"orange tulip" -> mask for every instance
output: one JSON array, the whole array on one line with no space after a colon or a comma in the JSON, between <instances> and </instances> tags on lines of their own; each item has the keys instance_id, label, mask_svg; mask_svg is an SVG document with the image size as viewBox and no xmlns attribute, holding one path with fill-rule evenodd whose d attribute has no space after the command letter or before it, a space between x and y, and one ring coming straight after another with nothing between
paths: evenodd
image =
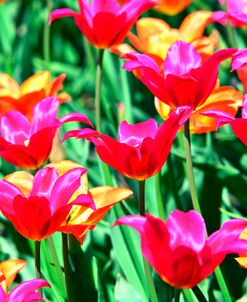
<instances>
[{"instance_id":1,"label":"orange tulip","mask_svg":"<svg viewBox=\"0 0 247 302\"><path fill-rule=\"evenodd\" d=\"M158 64L163 68L163 62L169 48L174 42L179 40L191 43L202 57L203 61L213 53L218 43L217 35L215 31L209 36L203 36L203 33L213 13L205 11L198 11L192 13L186 17L178 29L173 29L163 20L155 18L143 18L137 21L136 26L137 35L135 35L131 32L128 33L128 38L133 47L127 44L121 44L111 49L114 52L121 55L138 50L142 53L152 56Z\"/></svg>"},{"instance_id":2,"label":"orange tulip","mask_svg":"<svg viewBox=\"0 0 247 302\"><path fill-rule=\"evenodd\" d=\"M213 118L199 114L209 110L218 110L223 111L235 116L239 107L241 107L243 97L242 93L235 89L231 87L224 86L220 87L219 83L215 88L211 94L204 103L196 108L193 112L190 118L190 131L197 134L209 132L217 130L217 120ZM159 114L163 119L167 119L169 115L175 108L164 103L155 98L155 107Z\"/></svg>"},{"instance_id":3,"label":"orange tulip","mask_svg":"<svg viewBox=\"0 0 247 302\"><path fill-rule=\"evenodd\" d=\"M1 262L0 263L0 285L3 289L6 292L13 282L15 278L17 273L25 267L26 261L18 259L10 259L12 260L8 260Z\"/></svg>"},{"instance_id":4,"label":"orange tulip","mask_svg":"<svg viewBox=\"0 0 247 302\"><path fill-rule=\"evenodd\" d=\"M19 86L16 81L6 74L0 74L0 114L4 114L9 111L14 110L21 112L29 118L31 118L32 114L33 107L39 102L43 99L50 96L56 96L60 102L65 102L70 100L70 96L66 93L56 94L62 88L62 84L65 78L65 74L62 74L56 78L52 82L51 75L49 71L42 71L35 74L30 77Z\"/></svg>"},{"instance_id":5,"label":"orange tulip","mask_svg":"<svg viewBox=\"0 0 247 302\"><path fill-rule=\"evenodd\" d=\"M155 6L155 9L165 14L173 16L179 13L187 7L192 1L193 0L159 0L159 5Z\"/></svg>"},{"instance_id":6,"label":"orange tulip","mask_svg":"<svg viewBox=\"0 0 247 302\"><path fill-rule=\"evenodd\" d=\"M110 209L115 204L124 199L126 199L132 195L132 191L127 188L115 188L107 186L98 187L88 190L88 180L85 172L81 177L81 185L74 193L71 198L73 201L79 194L88 194L94 201L96 209L88 211L86 207L84 208L74 205L64 222L61 225L60 232L71 233L82 243L87 231L95 228L97 222L99 222ZM19 188L24 195L27 196L32 188L33 176L25 171L17 171L5 177L4 179L10 182ZM46 166L55 168L60 176L72 169L77 168L82 166L74 162L67 160L52 163Z\"/></svg>"}]
</instances>

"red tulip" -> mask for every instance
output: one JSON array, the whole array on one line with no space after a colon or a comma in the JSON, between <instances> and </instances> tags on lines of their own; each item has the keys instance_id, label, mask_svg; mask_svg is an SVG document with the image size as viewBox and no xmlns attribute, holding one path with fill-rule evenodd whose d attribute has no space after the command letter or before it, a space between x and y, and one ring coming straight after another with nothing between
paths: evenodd
<instances>
[{"instance_id":1,"label":"red tulip","mask_svg":"<svg viewBox=\"0 0 247 302\"><path fill-rule=\"evenodd\" d=\"M239 219L233 219L223 224L222 228L214 233L207 239L205 224L202 217L196 211L192 210L187 213L176 210L171 214L166 222L148 214L145 216L131 215L119 218L114 225L127 225L135 229L141 235L141 243L142 253L164 281L175 287L182 288L192 288L212 273L215 269L224 259L227 254L243 253L247 251L247 240L238 239L241 233L247 226L247 222Z\"/></svg>"},{"instance_id":2,"label":"red tulip","mask_svg":"<svg viewBox=\"0 0 247 302\"><path fill-rule=\"evenodd\" d=\"M218 68L221 62L233 56L237 49L226 49L217 51L203 63L200 55L191 44L180 41L176 41L169 49L166 57L164 61L164 72L162 72L158 65L150 56L137 53L130 53L123 56L123 58L127 60L124 65L124 69L131 71L138 71L141 80L159 100L174 108L180 106L191 106L195 109L206 101L213 90L216 84L218 76Z\"/></svg>"},{"instance_id":3,"label":"red tulip","mask_svg":"<svg viewBox=\"0 0 247 302\"><path fill-rule=\"evenodd\" d=\"M0 118L0 155L7 161L17 166L30 169L36 169L42 165L47 159L51 151L53 141L56 131L61 125L63 123L68 122L70 118L70 114L63 116L60 121L56 118L59 104L56 98L49 97L41 101L35 106L33 111L32 122L30 123L26 116L17 111L11 111L7 113ZM91 125L90 121L83 115L77 113L79 121L85 122Z\"/></svg>"},{"instance_id":4,"label":"red tulip","mask_svg":"<svg viewBox=\"0 0 247 302\"><path fill-rule=\"evenodd\" d=\"M123 41L131 27L132 27L142 13L151 7L157 4L157 2L150 0L131 0L126 2L121 5L115 0L93 0L91 3L86 0L77 0L80 8L80 14L70 9L66 8L54 10L51 14L50 19L50 23L56 19L69 16L74 18L74 21L76 25L80 30L95 47L103 49L119 44Z\"/></svg>"},{"instance_id":5,"label":"red tulip","mask_svg":"<svg viewBox=\"0 0 247 302\"><path fill-rule=\"evenodd\" d=\"M83 194L71 198L74 193L79 187L81 183L80 178L87 170L83 168L76 168L71 170L59 177L58 172L53 168L43 168L37 172L33 180L33 185L31 191L26 197L18 187L10 182L3 180L0 181L0 209L5 217L11 221L18 232L23 236L32 240L41 240L58 231L60 226L68 215L73 205L78 205L88 207L95 208L94 202L90 196ZM10 177L8 181L12 181Z\"/></svg>"},{"instance_id":6,"label":"red tulip","mask_svg":"<svg viewBox=\"0 0 247 302\"><path fill-rule=\"evenodd\" d=\"M165 122L163 122L159 128L154 118L146 121L132 125L129 124L125 121L120 124L119 131L119 136L118 140L91 129L73 130L66 133L64 139L67 139L71 137L84 138L92 142L95 146L98 154L102 161L111 166L119 172L128 177L139 180L143 180L152 176L159 172L167 158L178 129L179 129L189 117L191 113L191 107L180 107L175 110Z\"/></svg>"}]
</instances>

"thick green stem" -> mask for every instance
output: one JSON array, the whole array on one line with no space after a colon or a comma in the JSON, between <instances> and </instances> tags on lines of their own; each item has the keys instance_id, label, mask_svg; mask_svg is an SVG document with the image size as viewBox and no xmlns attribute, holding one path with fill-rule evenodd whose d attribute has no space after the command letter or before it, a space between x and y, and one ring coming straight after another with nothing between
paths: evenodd
<instances>
[{"instance_id":1,"label":"thick green stem","mask_svg":"<svg viewBox=\"0 0 247 302\"><path fill-rule=\"evenodd\" d=\"M149 295L151 302L158 302L158 300L155 289L152 277L151 268L149 264L145 258L143 257L144 268L145 274L146 279L149 293ZM145 180L138 182L139 196L138 202L139 214L143 216L145 216Z\"/></svg>"},{"instance_id":2,"label":"thick green stem","mask_svg":"<svg viewBox=\"0 0 247 302\"><path fill-rule=\"evenodd\" d=\"M62 233L62 245L63 255L64 269L65 279L67 294L67 298L68 302L72 302L73 301L71 284L70 279L70 269L69 262L68 245L67 234Z\"/></svg>"},{"instance_id":3,"label":"thick green stem","mask_svg":"<svg viewBox=\"0 0 247 302\"><path fill-rule=\"evenodd\" d=\"M191 154L190 133L190 127L189 120L185 123L184 128L184 143L186 156L187 172L189 183L192 201L194 209L201 214L200 204L199 203L196 190L195 181L193 170L193 167ZM218 267L215 271L215 275L220 288L225 301L226 302L231 302L232 300L220 268Z\"/></svg>"},{"instance_id":4,"label":"thick green stem","mask_svg":"<svg viewBox=\"0 0 247 302\"><path fill-rule=\"evenodd\" d=\"M100 103L102 80L102 71L103 59L104 49L100 49L99 52L98 60L97 65L96 77L95 96L95 112L96 126L96 130L100 132L101 130L101 108Z\"/></svg>"},{"instance_id":5,"label":"thick green stem","mask_svg":"<svg viewBox=\"0 0 247 302\"><path fill-rule=\"evenodd\" d=\"M237 47L237 42L235 36L235 30L233 26L231 26L231 24L230 20L227 20L226 25L226 29L228 37L228 42L230 47L235 48ZM228 11L228 0L225 0L225 5L224 3L225 11Z\"/></svg>"},{"instance_id":6,"label":"thick green stem","mask_svg":"<svg viewBox=\"0 0 247 302\"><path fill-rule=\"evenodd\" d=\"M34 241L34 245L35 249L34 251L35 265L35 275L37 279L40 279L41 277L41 270L40 253L40 248L41 242L39 241Z\"/></svg>"},{"instance_id":7,"label":"thick green stem","mask_svg":"<svg viewBox=\"0 0 247 302\"><path fill-rule=\"evenodd\" d=\"M49 18L51 10L53 5L53 1L51 0L47 0L47 12L45 16L44 26L43 43L43 52L45 64L45 68L49 69L50 57L50 31Z\"/></svg>"}]
</instances>

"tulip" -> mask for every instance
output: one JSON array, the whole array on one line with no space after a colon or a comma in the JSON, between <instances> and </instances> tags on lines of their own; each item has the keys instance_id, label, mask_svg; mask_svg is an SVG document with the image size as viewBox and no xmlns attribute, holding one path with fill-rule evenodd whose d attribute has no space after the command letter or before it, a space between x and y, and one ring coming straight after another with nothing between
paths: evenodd
<instances>
[{"instance_id":1,"label":"tulip","mask_svg":"<svg viewBox=\"0 0 247 302\"><path fill-rule=\"evenodd\" d=\"M180 106L192 106L194 109L204 103L216 85L218 74L218 68L221 62L233 56L237 49L226 49L218 51L202 64L201 56L199 54L191 44L180 41L176 41L169 49L165 60L164 61L164 72L162 72L154 60L149 56L136 53L130 53L123 56L123 58L127 60L124 65L124 69L131 71L137 70L140 74L141 80L159 100L174 108Z\"/></svg>"},{"instance_id":2,"label":"tulip","mask_svg":"<svg viewBox=\"0 0 247 302\"><path fill-rule=\"evenodd\" d=\"M34 176L30 193L26 197L23 193L16 185L11 183L11 178L8 178L8 181L4 180L0 180L0 209L5 217L11 221L18 232L25 237L35 241L39 241L50 236L55 232L59 231L59 227L68 215L73 205L95 208L94 202L90 196L83 194L78 195L71 199L72 196L80 186L80 179L87 169L79 168L72 169L60 177L55 169L47 167L38 171ZM12 176L12 180L16 179Z\"/></svg>"},{"instance_id":3,"label":"tulip","mask_svg":"<svg viewBox=\"0 0 247 302\"><path fill-rule=\"evenodd\" d=\"M242 27L246 27L247 25L247 12L246 14L247 6L247 2L244 0L226 0L227 2L227 11L216 11L214 12L212 17L212 21L217 22L218 22L223 25L226 25L227 21L229 20L232 26ZM219 0L223 7L225 0Z\"/></svg>"},{"instance_id":4,"label":"tulip","mask_svg":"<svg viewBox=\"0 0 247 302\"><path fill-rule=\"evenodd\" d=\"M187 213L178 210L174 210L165 223L160 219L148 214L145 216L131 215L119 218L114 225L128 225L137 231L141 237L141 248L144 256L164 281L173 286L181 289L192 288L209 276L224 259L227 254L244 253L247 251L247 241L239 238L240 234L247 226L247 222L239 219L235 219L225 222L222 227L207 238L205 223L201 215L192 210Z\"/></svg>"},{"instance_id":5,"label":"tulip","mask_svg":"<svg viewBox=\"0 0 247 302\"><path fill-rule=\"evenodd\" d=\"M13 110L21 112L24 115L30 120L32 116L33 109L36 104L45 98L50 97L56 97L60 103L70 101L70 97L67 93L62 93L57 95L58 91L62 88L62 84L66 76L63 73L52 81L51 80L51 75L49 71L42 71L37 73L36 73L30 77L19 86L16 81L6 74L0 74L0 115L5 114L8 112Z\"/></svg>"},{"instance_id":6,"label":"tulip","mask_svg":"<svg viewBox=\"0 0 247 302\"><path fill-rule=\"evenodd\" d=\"M30 302L43 300L41 294L37 292L36 291L41 288L51 286L45 280L39 279L34 279L36 280L31 280L23 282L19 284L15 287L8 293L5 293L2 287L0 285L0 301L3 302L26 302L30 301Z\"/></svg>"},{"instance_id":7,"label":"tulip","mask_svg":"<svg viewBox=\"0 0 247 302\"><path fill-rule=\"evenodd\" d=\"M119 125L119 135L118 140L106 135L100 133L92 129L72 130L66 133L64 137L64 140L71 137L84 138L92 142L95 146L98 154L102 161L109 165L125 176L141 181L146 179L158 173L162 167L169 153L178 129L189 117L191 113L191 107L181 107L174 111L169 118L159 127L154 119L150 119L144 122L131 125L124 121Z\"/></svg>"},{"instance_id":8,"label":"tulip","mask_svg":"<svg viewBox=\"0 0 247 302\"><path fill-rule=\"evenodd\" d=\"M86 0L77 0L81 11L78 13L70 9L66 8L54 10L51 14L50 18L50 22L63 17L73 17L76 25L87 38L91 44L100 49L108 48L121 43L124 39L131 28L137 20L140 14L141 14L157 3L152 0L132 0L125 2L121 5L115 0L93 0L91 3Z\"/></svg>"},{"instance_id":9,"label":"tulip","mask_svg":"<svg viewBox=\"0 0 247 302\"><path fill-rule=\"evenodd\" d=\"M47 98L39 102L34 108L31 124L29 121L23 114L17 111L11 111L0 118L0 155L7 161L17 166L30 169L36 169L42 165L47 159L51 151L53 140L57 130L61 125L63 123L68 122L70 118L70 114L62 116L60 120L56 119L59 104L56 98ZM91 124L89 120L83 115L77 114L79 120Z\"/></svg>"},{"instance_id":10,"label":"tulip","mask_svg":"<svg viewBox=\"0 0 247 302\"><path fill-rule=\"evenodd\" d=\"M120 201L128 198L132 195L132 191L127 188L115 188L108 186L102 186L88 189L88 182L87 175L85 172L80 179L80 186L74 193L72 196L71 201L81 194L85 194L92 198L96 208L83 207L79 205L74 205L60 226L59 231L66 233L72 233L80 243L82 243L88 231L94 229L96 225L113 206ZM24 171L18 171L8 175L4 179L18 187L25 196L29 195L32 188L33 178L31 174ZM63 160L46 165L46 167L55 168L59 176L61 176L75 168L82 168L82 166L74 162L67 160Z\"/></svg>"},{"instance_id":11,"label":"tulip","mask_svg":"<svg viewBox=\"0 0 247 302\"><path fill-rule=\"evenodd\" d=\"M203 61L211 55L218 44L218 40L216 32L214 32L208 37L202 35L211 18L212 13L208 11L197 11L187 15L178 29L171 28L164 20L156 18L141 18L136 23L136 28L137 36L131 32L128 33L128 39L133 46L126 44L121 44L111 48L111 51L122 55L137 50L144 54L150 55L163 70L163 62L167 54L169 47L176 41L183 41L191 43L202 57Z\"/></svg>"},{"instance_id":12,"label":"tulip","mask_svg":"<svg viewBox=\"0 0 247 302\"><path fill-rule=\"evenodd\" d=\"M179 13L187 7L192 1L193 0L159 0L159 5L155 6L155 9L165 14L173 16Z\"/></svg>"}]
</instances>

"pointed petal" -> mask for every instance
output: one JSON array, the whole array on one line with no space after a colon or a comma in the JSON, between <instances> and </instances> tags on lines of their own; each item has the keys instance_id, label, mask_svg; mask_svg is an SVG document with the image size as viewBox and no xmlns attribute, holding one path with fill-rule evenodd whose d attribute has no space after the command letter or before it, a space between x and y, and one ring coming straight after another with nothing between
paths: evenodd
<instances>
[{"instance_id":1,"label":"pointed petal","mask_svg":"<svg viewBox=\"0 0 247 302\"><path fill-rule=\"evenodd\" d=\"M71 113L64 115L61 117L59 119L62 124L69 122L78 122L85 123L89 125L94 128L93 124L92 123L84 114L78 113Z\"/></svg>"},{"instance_id":2,"label":"pointed petal","mask_svg":"<svg viewBox=\"0 0 247 302\"><path fill-rule=\"evenodd\" d=\"M74 192L80 187L81 181L81 177L85 172L86 174L87 169L81 168L76 168L66 172L63 176L59 177L52 189L50 197L51 205L51 210L53 214L57 209L66 205L67 205Z\"/></svg>"},{"instance_id":3,"label":"pointed petal","mask_svg":"<svg viewBox=\"0 0 247 302\"><path fill-rule=\"evenodd\" d=\"M61 8L63 9L59 9L52 11L52 13L50 15L49 24L51 24L54 20L65 17L74 17L79 14L74 11L70 9L66 8Z\"/></svg>"}]
</instances>

